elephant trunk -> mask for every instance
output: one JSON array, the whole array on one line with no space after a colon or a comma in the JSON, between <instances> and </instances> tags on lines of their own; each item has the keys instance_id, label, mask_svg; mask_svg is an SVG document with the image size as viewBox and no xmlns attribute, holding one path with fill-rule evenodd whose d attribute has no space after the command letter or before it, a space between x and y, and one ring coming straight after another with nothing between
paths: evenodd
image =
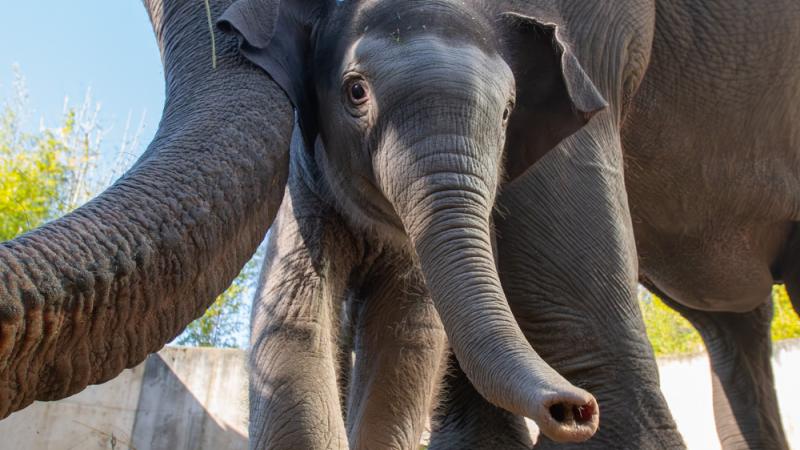
<instances>
[{"instance_id":1,"label":"elephant trunk","mask_svg":"<svg viewBox=\"0 0 800 450\"><path fill-rule=\"evenodd\" d=\"M166 108L156 136L141 159L122 179L87 205L62 218L8 242L0 243L0 419L36 400L55 400L77 393L89 384L104 382L136 364L174 338L192 320L201 315L234 278L259 245L278 210L288 170L288 148L292 127L292 113L288 100L271 78L239 57L236 40L217 35L218 69L213 69L205 8L180 0L144 0L162 50L167 88ZM212 16L219 16L232 0L211 0Z\"/></svg>"},{"instance_id":2,"label":"elephant trunk","mask_svg":"<svg viewBox=\"0 0 800 450\"><path fill-rule=\"evenodd\" d=\"M392 199L403 223L419 262L427 285L457 358L465 372L480 393L494 404L535 420L544 434L557 441L582 441L591 437L597 429L599 413L596 401L588 392L573 386L545 363L536 353L524 337L509 309L496 269L490 234L490 218L497 176L491 164L476 164L478 152L466 157L463 151L447 152L444 148L413 153L419 155L438 153L446 157L417 158L426 164L427 175L422 176L413 184L402 189L403 194ZM445 168L455 162L459 169ZM437 167L436 161L444 161L443 167Z\"/></svg>"}]
</instances>

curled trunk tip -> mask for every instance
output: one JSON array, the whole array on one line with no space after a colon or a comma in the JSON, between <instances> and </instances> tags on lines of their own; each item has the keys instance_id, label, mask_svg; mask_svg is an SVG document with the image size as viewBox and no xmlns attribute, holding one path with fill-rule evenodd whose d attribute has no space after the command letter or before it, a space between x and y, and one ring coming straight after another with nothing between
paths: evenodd
<instances>
[{"instance_id":1,"label":"curled trunk tip","mask_svg":"<svg viewBox=\"0 0 800 450\"><path fill-rule=\"evenodd\" d=\"M542 433L550 439L557 442L581 442L587 440L593 436L599 427L599 407L595 398L585 391L569 386L562 392L555 392L540 400L541 406L539 416L532 418L538 425Z\"/></svg>"}]
</instances>

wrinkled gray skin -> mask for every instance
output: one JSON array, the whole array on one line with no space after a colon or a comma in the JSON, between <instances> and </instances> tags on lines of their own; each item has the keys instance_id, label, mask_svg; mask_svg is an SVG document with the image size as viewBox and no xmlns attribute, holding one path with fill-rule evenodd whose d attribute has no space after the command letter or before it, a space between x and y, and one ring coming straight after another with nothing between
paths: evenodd
<instances>
[{"instance_id":1,"label":"wrinkled gray skin","mask_svg":"<svg viewBox=\"0 0 800 450\"><path fill-rule=\"evenodd\" d=\"M552 10L514 9L517 5L458 1L378 1L370 2L282 1L278 10L268 2L240 0L222 18L221 27L242 37L242 52L281 83L296 105L302 129L294 141L287 192L270 240L267 261L253 310L250 391L250 440L255 448L415 448L426 421L449 344L477 391L495 405L536 420L545 435L555 440L574 442L588 439L597 428L598 411L592 395L567 383L541 360L522 335L509 310L495 266L490 219L496 193L505 171L511 179L565 137L582 127L607 104L567 47L568 38L555 24L560 20ZM350 310L356 361L351 373L338 353L343 309ZM343 408L338 380L350 378L351 386ZM502 166L504 149L513 167ZM364 100L352 92L357 82Z\"/></svg>"},{"instance_id":2,"label":"wrinkled gray skin","mask_svg":"<svg viewBox=\"0 0 800 450\"><path fill-rule=\"evenodd\" d=\"M236 40L217 34L218 70L212 70L209 32L203 2L145 0L164 61L167 90L166 108L157 134L143 156L126 175L96 199L72 213L16 239L0 244L0 418L37 400L55 400L76 393L90 384L107 381L127 367L133 366L174 338L190 321L199 316L229 284L256 249L278 211L288 170L288 148L292 126L291 103L268 75L239 56ZM217 17L230 2L226 0L211 0L212 11Z\"/></svg>"},{"instance_id":3,"label":"wrinkled gray skin","mask_svg":"<svg viewBox=\"0 0 800 450\"><path fill-rule=\"evenodd\" d=\"M498 202L504 214L497 215L499 267L507 297L527 337L543 357L571 381L596 395L603 412L600 431L580 448L669 448L682 446L657 388L657 375L633 298L635 266L630 227L633 223L641 281L691 321L704 338L711 359L715 418L723 449L788 449L780 420L770 362L771 285L785 281L796 310L800 296L800 264L796 231L800 208L800 4L794 1L735 2L657 1L654 41L649 66L639 89L628 108L621 126L622 155L617 131L610 141L593 131L605 113L597 115L590 125L553 151L524 176L505 188ZM444 400L432 448L493 448L498 435L509 442L504 448L530 448L530 443L519 419L482 401L459 372L447 378L449 395ZM603 90L591 67L595 57L613 66L607 43L592 30L595 39L575 39L588 45L575 47L584 65ZM564 11L567 29L588 10L585 2L562 2L581 6L575 17ZM631 215L627 214L622 186L623 163ZM563 447L543 437L536 448ZM562 168L568 164L582 168L578 177ZM613 262L621 254L625 270L613 270ZM603 91L611 103L626 97ZM599 148L608 158L599 160L591 148ZM560 157L566 150L575 158L570 163ZM584 22L577 20L577 29L586 30Z\"/></svg>"}]
</instances>

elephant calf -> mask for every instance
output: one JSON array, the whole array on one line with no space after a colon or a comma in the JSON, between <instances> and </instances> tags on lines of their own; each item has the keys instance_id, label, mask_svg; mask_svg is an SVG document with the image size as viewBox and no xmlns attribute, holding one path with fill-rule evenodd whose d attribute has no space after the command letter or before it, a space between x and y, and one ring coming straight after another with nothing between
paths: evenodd
<instances>
[{"instance_id":1,"label":"elephant calf","mask_svg":"<svg viewBox=\"0 0 800 450\"><path fill-rule=\"evenodd\" d=\"M594 435L600 414L595 399L560 376L539 357L522 334L509 309L498 275L492 245L491 213L498 188L506 173L517 175L549 149L584 125L607 104L572 54L552 15L528 16L511 6L473 1L357 1L287 0L280 2L238 0L221 18L222 29L240 36L242 54L268 72L290 97L299 117L284 202L270 239L267 261L253 310L251 359L250 436L254 447L287 448L356 448L413 448L418 442L443 367L448 343L477 390L495 405L536 420L544 434L557 441L582 441ZM345 420L340 398L338 360L339 323L345 298L353 298L356 355Z\"/></svg>"}]
</instances>

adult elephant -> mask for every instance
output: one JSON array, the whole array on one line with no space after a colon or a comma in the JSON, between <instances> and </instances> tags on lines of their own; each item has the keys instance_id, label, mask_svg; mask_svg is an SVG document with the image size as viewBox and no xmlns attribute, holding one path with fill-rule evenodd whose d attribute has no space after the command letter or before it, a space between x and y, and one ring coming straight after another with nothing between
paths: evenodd
<instances>
[{"instance_id":1,"label":"adult elephant","mask_svg":"<svg viewBox=\"0 0 800 450\"><path fill-rule=\"evenodd\" d=\"M14 240L0 244L0 419L36 400L54 400L74 394L90 384L104 382L136 364L174 338L190 321L201 315L214 298L227 287L261 242L280 205L288 169L288 152L293 120L291 105L283 92L267 75L240 56L235 40L217 34L217 69L212 68L209 28L203 2L184 0L145 0L164 61L167 92L166 106L156 137L133 168L99 197L74 212ZM218 17L231 1L211 0L211 14Z\"/></svg>"},{"instance_id":2,"label":"adult elephant","mask_svg":"<svg viewBox=\"0 0 800 450\"><path fill-rule=\"evenodd\" d=\"M667 0L655 2L655 36L647 70L635 95L629 98L619 82L603 93L623 105L604 127L584 130L545 158L525 176L508 186L499 200L503 213L497 215L499 265L504 288L525 334L544 358L575 384L595 393L603 413L599 433L580 448L666 448L682 446L657 387L657 372L634 298L636 267L633 234L638 251L638 275L647 286L657 292L698 328L710 353L717 432L724 448L789 448L781 425L770 363L771 285L785 281L796 309L800 295L800 262L797 258L797 224L800 208L800 5L792 0L725 3L718 1ZM499 433L515 449L531 445L519 419L483 402L458 372L448 378L449 387L431 448L483 448ZM605 69L619 67L612 44L618 34L586 30L576 51ZM568 26L592 8L614 8L564 1ZM555 444L543 437L536 448L551 448Z\"/></svg>"}]
</instances>

